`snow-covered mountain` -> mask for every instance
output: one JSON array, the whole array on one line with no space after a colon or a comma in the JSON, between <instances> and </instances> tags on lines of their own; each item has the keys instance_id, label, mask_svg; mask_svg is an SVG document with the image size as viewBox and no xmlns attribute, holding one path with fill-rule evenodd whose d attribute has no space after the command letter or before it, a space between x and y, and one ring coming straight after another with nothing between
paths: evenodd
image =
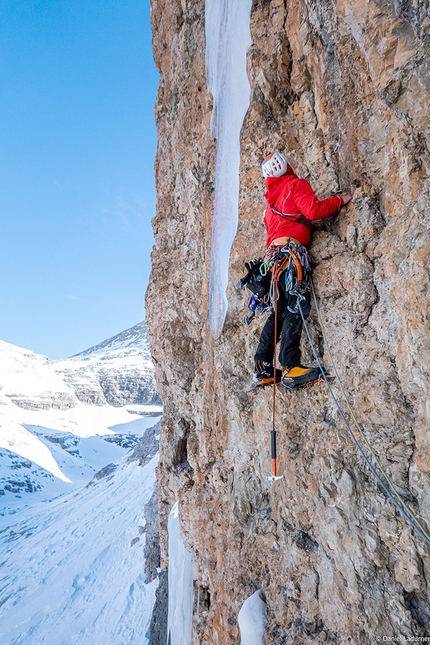
<instances>
[{"instance_id":1,"label":"snow-covered mountain","mask_svg":"<svg viewBox=\"0 0 430 645\"><path fill-rule=\"evenodd\" d=\"M2 563L0 593L0 643L7 645L90 645L101 643L112 645L144 644L149 642L149 629L158 581L156 576L145 572L148 526L155 518L149 518L145 510L153 493L157 455L142 466L138 460L122 459L117 465L103 471L88 485L67 496L58 498L49 504L39 505L35 511L22 514L18 520L3 526L0 536L0 557Z\"/></svg>"},{"instance_id":2,"label":"snow-covered mountain","mask_svg":"<svg viewBox=\"0 0 430 645\"><path fill-rule=\"evenodd\" d=\"M54 361L25 349L0 341L0 563L0 644L12 645L91 645L95 642L123 645L130 643L149 643L149 629L158 581L158 545L155 467L158 461L158 424L162 411L155 389L145 325L140 324L70 359Z\"/></svg>"},{"instance_id":3,"label":"snow-covered mountain","mask_svg":"<svg viewBox=\"0 0 430 645\"><path fill-rule=\"evenodd\" d=\"M144 321L132 327L76 355L77 356L85 356L97 353L103 353L107 351L122 350L138 350L141 354L144 360L150 361L151 357L147 335L147 325Z\"/></svg>"},{"instance_id":4,"label":"snow-covered mountain","mask_svg":"<svg viewBox=\"0 0 430 645\"><path fill-rule=\"evenodd\" d=\"M52 364L55 371L68 384L74 389L77 398L82 402L100 405L107 403L114 406L121 406L129 403L140 404L159 404L160 400L155 388L153 375L154 371L147 338L147 328L145 322L143 322L69 359L56 361Z\"/></svg>"},{"instance_id":5,"label":"snow-covered mountain","mask_svg":"<svg viewBox=\"0 0 430 645\"><path fill-rule=\"evenodd\" d=\"M28 409L66 409L74 407L77 401L73 388L66 384L64 380L52 369L52 363L47 357L2 341L0 341L0 409L8 400L21 408Z\"/></svg>"},{"instance_id":6,"label":"snow-covered mountain","mask_svg":"<svg viewBox=\"0 0 430 645\"><path fill-rule=\"evenodd\" d=\"M146 325L142 323L73 358L56 362L25 349L0 341L0 513L10 513L33 501L27 496L42 500L48 500L85 483L101 468L111 461L118 459L139 441L144 431L156 422L153 416L161 414L161 406L150 404L160 402L154 386L153 371L146 335ZM109 396L110 405L104 396L101 383L110 383L116 395Z\"/></svg>"}]
</instances>

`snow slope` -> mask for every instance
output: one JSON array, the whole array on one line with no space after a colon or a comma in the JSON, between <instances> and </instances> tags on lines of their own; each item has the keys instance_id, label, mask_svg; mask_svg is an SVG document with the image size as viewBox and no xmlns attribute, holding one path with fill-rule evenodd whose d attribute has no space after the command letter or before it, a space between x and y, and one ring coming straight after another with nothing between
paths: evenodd
<instances>
[{"instance_id":1,"label":"snow slope","mask_svg":"<svg viewBox=\"0 0 430 645\"><path fill-rule=\"evenodd\" d=\"M152 495L158 457L154 456L143 468L137 461L129 463L124 457L116 470L73 493L41 506L38 511L24 513L20 520L3 527L0 534L1 583L0 588L0 643L10 645L92 645L96 643L112 645L146 644L149 639L148 631L158 579L146 584L144 573L145 520L142 511Z\"/></svg>"},{"instance_id":2,"label":"snow slope","mask_svg":"<svg viewBox=\"0 0 430 645\"><path fill-rule=\"evenodd\" d=\"M161 413L161 408L153 406L128 406L124 408L115 408L106 404L102 407L78 403L74 408L67 410L26 410L10 404L0 407L0 515L14 513L23 507L44 501L48 501L61 494L68 493L85 484L104 466L119 459L138 443L146 430L156 422L157 418L141 416L141 413Z\"/></svg>"},{"instance_id":3,"label":"snow slope","mask_svg":"<svg viewBox=\"0 0 430 645\"><path fill-rule=\"evenodd\" d=\"M76 386L85 388L78 373L74 382L71 369L67 384L61 370L48 358L0 341L0 645L7 645L123 645L146 643L158 582L156 566L158 543L156 523L155 469L158 459L158 422L162 411L160 406L134 404L121 407L80 402L76 394ZM121 372L125 389L133 387L134 372L148 361L149 349L140 346L136 334L126 334L122 347L108 342L88 353L88 377L101 363L108 378L110 369ZM106 356L109 351L123 352L112 369ZM150 363L145 378L153 388ZM127 360L134 352L133 361Z\"/></svg>"},{"instance_id":4,"label":"snow slope","mask_svg":"<svg viewBox=\"0 0 430 645\"><path fill-rule=\"evenodd\" d=\"M105 403L97 406L80 402L75 394L73 378L67 384L53 362L47 358L22 348L0 341L0 514L15 512L27 504L51 499L60 494L70 492L90 480L95 472L107 464L120 458L142 438L144 431L154 423L156 419L144 415L161 414L161 406L129 405L125 407L114 407ZM128 351L135 351L133 368L129 371L127 359L121 363L121 372L126 382L133 382L139 351L148 356L148 348L141 350L141 337L135 339L134 349L129 344ZM97 370L95 356L102 362L105 373L109 375L105 352L95 352L89 372ZM153 380L150 365L145 377L153 388Z\"/></svg>"},{"instance_id":5,"label":"snow slope","mask_svg":"<svg viewBox=\"0 0 430 645\"><path fill-rule=\"evenodd\" d=\"M55 373L50 366L51 362L47 357L5 342L0 340L0 409L8 400L20 406L29 408L72 407L77 403L73 388L67 385L62 378Z\"/></svg>"}]
</instances>

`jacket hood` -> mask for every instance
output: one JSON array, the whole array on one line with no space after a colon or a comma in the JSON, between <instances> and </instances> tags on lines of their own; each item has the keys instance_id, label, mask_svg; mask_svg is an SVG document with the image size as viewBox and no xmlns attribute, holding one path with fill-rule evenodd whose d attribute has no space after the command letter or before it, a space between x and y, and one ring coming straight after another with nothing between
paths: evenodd
<instances>
[{"instance_id":1,"label":"jacket hood","mask_svg":"<svg viewBox=\"0 0 430 645\"><path fill-rule=\"evenodd\" d=\"M274 203L280 194L285 184L293 179L297 179L297 176L294 172L291 166L288 163L287 172L280 177L268 177L266 180L266 192L265 196L266 200L270 203Z\"/></svg>"}]
</instances>

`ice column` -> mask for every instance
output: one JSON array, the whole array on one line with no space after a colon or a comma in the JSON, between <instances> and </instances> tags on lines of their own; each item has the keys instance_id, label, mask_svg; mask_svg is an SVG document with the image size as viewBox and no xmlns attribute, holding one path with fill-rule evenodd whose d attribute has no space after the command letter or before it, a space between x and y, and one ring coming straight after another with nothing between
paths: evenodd
<instances>
[{"instance_id":1,"label":"ice column","mask_svg":"<svg viewBox=\"0 0 430 645\"><path fill-rule=\"evenodd\" d=\"M211 121L211 134L217 141L217 150L215 176L215 192L212 234L210 284L210 308L209 319L211 331L215 339L221 334L227 310L226 290L228 281L228 266L231 247L237 230L239 185L240 147L240 133L244 117L249 105L250 87L246 71L246 54L251 42L249 22L252 0L205 0L206 63L207 85L213 96L214 104Z\"/></svg>"},{"instance_id":2,"label":"ice column","mask_svg":"<svg viewBox=\"0 0 430 645\"><path fill-rule=\"evenodd\" d=\"M193 584L192 561L191 555L185 548L181 538L179 526L178 501L170 512L168 520L168 553L169 557L168 574L168 612L167 645L191 645L193 598Z\"/></svg>"},{"instance_id":3,"label":"ice column","mask_svg":"<svg viewBox=\"0 0 430 645\"><path fill-rule=\"evenodd\" d=\"M260 597L260 590L258 590L245 601L238 615L238 620L241 636L241 645L264 645L264 636L266 620L266 603Z\"/></svg>"}]
</instances>

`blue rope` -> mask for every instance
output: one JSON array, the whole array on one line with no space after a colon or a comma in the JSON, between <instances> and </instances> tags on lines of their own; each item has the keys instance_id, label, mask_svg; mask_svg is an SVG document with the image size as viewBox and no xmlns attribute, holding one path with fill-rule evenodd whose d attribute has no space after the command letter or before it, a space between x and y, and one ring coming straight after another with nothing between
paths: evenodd
<instances>
[{"instance_id":1,"label":"blue rope","mask_svg":"<svg viewBox=\"0 0 430 645\"><path fill-rule=\"evenodd\" d=\"M386 494L406 520L426 542L430 547L430 539L426 534L400 505L390 490L384 483L379 475L369 460L359 442L355 436L345 416L329 383L314 346L301 306L298 298L298 306L305 330L313 353L330 394L343 421L350 435L369 468Z\"/></svg>"}]
</instances>

